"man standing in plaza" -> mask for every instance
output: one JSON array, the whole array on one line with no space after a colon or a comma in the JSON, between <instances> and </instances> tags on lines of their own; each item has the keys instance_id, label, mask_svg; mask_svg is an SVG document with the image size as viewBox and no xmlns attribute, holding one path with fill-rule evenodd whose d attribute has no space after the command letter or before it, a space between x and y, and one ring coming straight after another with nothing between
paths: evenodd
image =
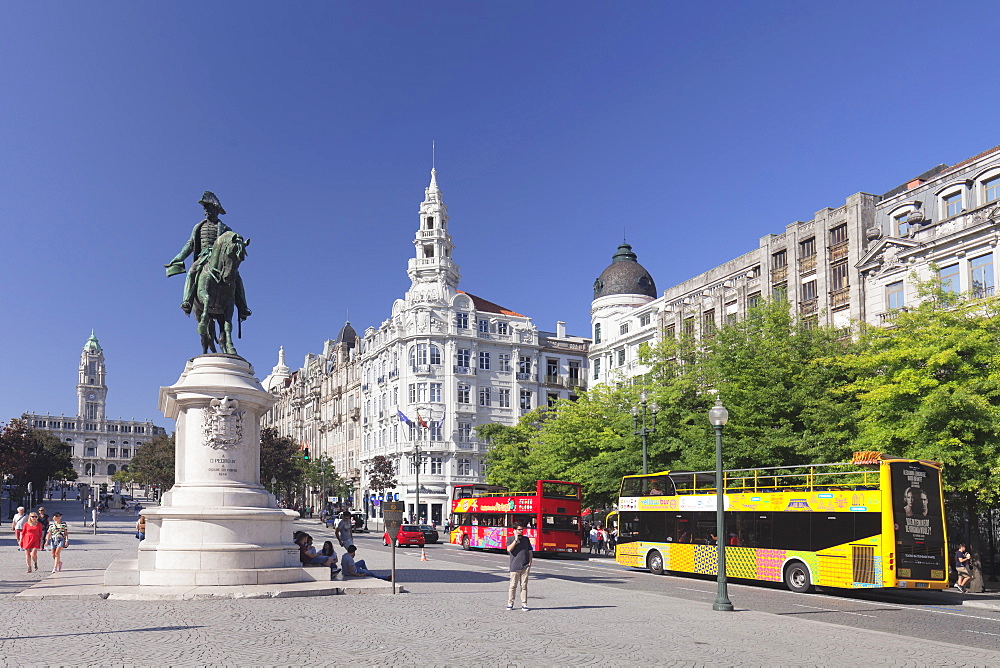
<instances>
[{"instance_id":1,"label":"man standing in plaza","mask_svg":"<svg viewBox=\"0 0 1000 668\"><path fill-rule=\"evenodd\" d=\"M529 539L524 536L524 527L518 523L514 529L514 535L507 545L507 550L510 555L510 561L509 565L510 575L507 610L513 610L514 601L517 590L521 589L521 607L522 611L528 611L527 600L527 585L532 557L532 547Z\"/></svg>"},{"instance_id":2,"label":"man standing in plaza","mask_svg":"<svg viewBox=\"0 0 1000 668\"><path fill-rule=\"evenodd\" d=\"M15 540L19 551L21 550L20 545L20 539L24 524L28 521L28 516L23 506L19 506L16 513L13 518L11 527L13 532L15 533Z\"/></svg>"}]
</instances>

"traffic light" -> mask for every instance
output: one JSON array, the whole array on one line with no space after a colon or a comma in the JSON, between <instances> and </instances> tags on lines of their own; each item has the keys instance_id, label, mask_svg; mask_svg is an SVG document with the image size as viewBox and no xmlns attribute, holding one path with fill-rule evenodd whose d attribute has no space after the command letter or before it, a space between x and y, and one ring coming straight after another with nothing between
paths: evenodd
<instances>
[{"instance_id":1,"label":"traffic light","mask_svg":"<svg viewBox=\"0 0 1000 668\"><path fill-rule=\"evenodd\" d=\"M310 452L308 447L304 447L304 460L308 461L310 458Z\"/></svg>"}]
</instances>

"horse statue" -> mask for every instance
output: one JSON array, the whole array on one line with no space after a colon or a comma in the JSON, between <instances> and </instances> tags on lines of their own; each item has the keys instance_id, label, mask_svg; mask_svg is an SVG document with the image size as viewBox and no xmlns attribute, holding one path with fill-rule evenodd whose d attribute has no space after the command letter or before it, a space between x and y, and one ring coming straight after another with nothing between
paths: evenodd
<instances>
[{"instance_id":1,"label":"horse statue","mask_svg":"<svg viewBox=\"0 0 1000 668\"><path fill-rule=\"evenodd\" d=\"M193 313L197 322L197 330L201 338L203 353L217 352L217 343L222 353L237 355L232 336L234 308L238 310L240 323L252 314L247 307L242 281L238 270L241 263L246 258L249 241L230 229L220 235L216 240L206 261L197 274L193 308ZM241 337L240 326L236 336Z\"/></svg>"}]
</instances>

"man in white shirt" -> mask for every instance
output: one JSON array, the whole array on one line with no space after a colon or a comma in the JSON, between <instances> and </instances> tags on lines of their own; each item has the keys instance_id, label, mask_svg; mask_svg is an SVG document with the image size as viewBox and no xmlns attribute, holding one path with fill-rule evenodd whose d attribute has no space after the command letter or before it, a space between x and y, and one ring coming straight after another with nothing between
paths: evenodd
<instances>
[{"instance_id":1,"label":"man in white shirt","mask_svg":"<svg viewBox=\"0 0 1000 668\"><path fill-rule=\"evenodd\" d=\"M28 516L23 506L19 506L15 515L12 521L12 530L15 534L15 540L19 551L21 550L20 545L20 537L24 524L27 522Z\"/></svg>"}]
</instances>

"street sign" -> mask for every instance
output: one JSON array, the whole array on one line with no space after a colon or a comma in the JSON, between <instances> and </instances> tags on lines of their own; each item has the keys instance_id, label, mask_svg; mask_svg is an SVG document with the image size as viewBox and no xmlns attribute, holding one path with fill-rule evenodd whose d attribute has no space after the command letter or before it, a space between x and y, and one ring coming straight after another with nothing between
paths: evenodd
<instances>
[{"instance_id":1,"label":"street sign","mask_svg":"<svg viewBox=\"0 0 1000 668\"><path fill-rule=\"evenodd\" d=\"M382 507L386 530L393 541L395 540L403 520L403 516L405 509L405 503L400 501L388 501L381 505Z\"/></svg>"}]
</instances>

